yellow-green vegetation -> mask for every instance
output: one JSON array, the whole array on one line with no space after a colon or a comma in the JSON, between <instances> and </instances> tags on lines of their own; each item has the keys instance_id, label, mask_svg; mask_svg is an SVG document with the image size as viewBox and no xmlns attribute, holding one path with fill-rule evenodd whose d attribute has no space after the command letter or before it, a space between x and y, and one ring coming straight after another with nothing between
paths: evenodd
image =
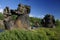
<instances>
[{"instance_id":1,"label":"yellow-green vegetation","mask_svg":"<svg viewBox=\"0 0 60 40\"><path fill-rule=\"evenodd\" d=\"M56 26L59 28L51 29L51 31L55 31L56 33L55 39L56 38L58 40L60 40L60 26Z\"/></svg>"},{"instance_id":2,"label":"yellow-green vegetation","mask_svg":"<svg viewBox=\"0 0 60 40\"><path fill-rule=\"evenodd\" d=\"M3 20L4 18L3 14L1 12L0 14L0 20Z\"/></svg>"},{"instance_id":3,"label":"yellow-green vegetation","mask_svg":"<svg viewBox=\"0 0 60 40\"><path fill-rule=\"evenodd\" d=\"M49 30L51 29L46 28L48 29L44 28L40 28L40 29L28 30L20 30L22 29L18 30L20 29L11 30L7 31L7 30L3 32L0 33L0 40L57 40L55 37L56 32L52 31Z\"/></svg>"}]
</instances>

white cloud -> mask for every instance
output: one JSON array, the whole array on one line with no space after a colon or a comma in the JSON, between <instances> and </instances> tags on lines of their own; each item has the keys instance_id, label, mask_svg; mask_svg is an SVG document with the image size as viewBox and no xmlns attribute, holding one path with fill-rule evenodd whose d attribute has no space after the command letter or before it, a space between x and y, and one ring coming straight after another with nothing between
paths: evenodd
<instances>
[{"instance_id":1,"label":"white cloud","mask_svg":"<svg viewBox=\"0 0 60 40\"><path fill-rule=\"evenodd\" d=\"M28 16L32 17L43 18L45 16L43 15L33 15L31 14Z\"/></svg>"},{"instance_id":2,"label":"white cloud","mask_svg":"<svg viewBox=\"0 0 60 40\"><path fill-rule=\"evenodd\" d=\"M0 12L4 13L3 12L2 5L0 5Z\"/></svg>"},{"instance_id":3,"label":"white cloud","mask_svg":"<svg viewBox=\"0 0 60 40\"><path fill-rule=\"evenodd\" d=\"M3 12L3 9L1 8L0 7L0 12L4 13Z\"/></svg>"},{"instance_id":4,"label":"white cloud","mask_svg":"<svg viewBox=\"0 0 60 40\"><path fill-rule=\"evenodd\" d=\"M38 18L43 18L44 16L45 15L42 15L38 16Z\"/></svg>"},{"instance_id":5,"label":"white cloud","mask_svg":"<svg viewBox=\"0 0 60 40\"><path fill-rule=\"evenodd\" d=\"M29 17L34 17L34 16L30 14Z\"/></svg>"}]
</instances>

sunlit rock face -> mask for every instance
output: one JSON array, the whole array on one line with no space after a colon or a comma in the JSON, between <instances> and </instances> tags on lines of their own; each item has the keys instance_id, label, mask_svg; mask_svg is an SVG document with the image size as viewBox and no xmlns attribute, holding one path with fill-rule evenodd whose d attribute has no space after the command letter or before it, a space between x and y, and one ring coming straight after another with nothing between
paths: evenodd
<instances>
[{"instance_id":1,"label":"sunlit rock face","mask_svg":"<svg viewBox=\"0 0 60 40\"><path fill-rule=\"evenodd\" d=\"M30 24L29 20L29 16L27 15L22 15L18 17L17 18L15 22L15 23L17 26L18 27L22 27L27 29L30 25L29 22Z\"/></svg>"},{"instance_id":2,"label":"sunlit rock face","mask_svg":"<svg viewBox=\"0 0 60 40\"><path fill-rule=\"evenodd\" d=\"M30 25L29 22L30 24L29 20L29 16L30 10L30 6L23 5L19 4L17 10L19 10L15 13L20 13L21 11L21 14L17 16L16 21L15 22L18 27L22 27L27 29ZM20 7L20 11L19 9ZM19 23L19 24L18 25L18 23ZM20 26L20 24L21 24L21 25Z\"/></svg>"},{"instance_id":3,"label":"sunlit rock face","mask_svg":"<svg viewBox=\"0 0 60 40\"><path fill-rule=\"evenodd\" d=\"M5 29L10 29L15 26L15 27L19 28L23 28L28 29L29 25L30 27L29 16L30 10L30 6L21 4L19 4L17 9L15 10L10 10L9 7L7 7L5 8L3 13L4 15L4 21ZM16 19L13 23L12 18L11 16L13 15L17 15Z\"/></svg>"}]
</instances>

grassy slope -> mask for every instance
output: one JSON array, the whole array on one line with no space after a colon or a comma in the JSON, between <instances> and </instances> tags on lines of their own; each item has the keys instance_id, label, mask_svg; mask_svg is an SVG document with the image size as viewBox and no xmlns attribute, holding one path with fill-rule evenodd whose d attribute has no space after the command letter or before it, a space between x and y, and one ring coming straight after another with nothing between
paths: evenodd
<instances>
[{"instance_id":1,"label":"grassy slope","mask_svg":"<svg viewBox=\"0 0 60 40\"><path fill-rule=\"evenodd\" d=\"M56 38L59 40L60 40L60 26L58 28L52 29L52 30L56 31L57 35L56 33Z\"/></svg>"},{"instance_id":2,"label":"grassy slope","mask_svg":"<svg viewBox=\"0 0 60 40\"><path fill-rule=\"evenodd\" d=\"M12 30L11 30L0 33L0 40L56 40L55 36L56 32L54 31L52 31L48 28L39 28L41 29L31 30L18 30L20 29L16 30L18 29Z\"/></svg>"}]
</instances>

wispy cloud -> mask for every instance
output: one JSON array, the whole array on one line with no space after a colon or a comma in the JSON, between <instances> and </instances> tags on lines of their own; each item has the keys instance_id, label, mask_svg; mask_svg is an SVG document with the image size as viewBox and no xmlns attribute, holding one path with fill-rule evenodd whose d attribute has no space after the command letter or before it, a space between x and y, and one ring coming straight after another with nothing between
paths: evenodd
<instances>
[{"instance_id":1,"label":"wispy cloud","mask_svg":"<svg viewBox=\"0 0 60 40\"><path fill-rule=\"evenodd\" d=\"M36 17L40 18L43 18L45 16L43 15L41 15Z\"/></svg>"},{"instance_id":2,"label":"wispy cloud","mask_svg":"<svg viewBox=\"0 0 60 40\"><path fill-rule=\"evenodd\" d=\"M42 18L45 16L43 15L34 15L30 14L29 17L33 17Z\"/></svg>"},{"instance_id":3,"label":"wispy cloud","mask_svg":"<svg viewBox=\"0 0 60 40\"><path fill-rule=\"evenodd\" d=\"M29 17L34 17L34 15L30 14Z\"/></svg>"},{"instance_id":4,"label":"wispy cloud","mask_svg":"<svg viewBox=\"0 0 60 40\"><path fill-rule=\"evenodd\" d=\"M1 11L3 14L3 10L2 7L1 9L2 5L0 5L0 13Z\"/></svg>"},{"instance_id":5,"label":"wispy cloud","mask_svg":"<svg viewBox=\"0 0 60 40\"><path fill-rule=\"evenodd\" d=\"M4 13L3 12L3 9L1 8L0 7L0 12Z\"/></svg>"}]
</instances>

